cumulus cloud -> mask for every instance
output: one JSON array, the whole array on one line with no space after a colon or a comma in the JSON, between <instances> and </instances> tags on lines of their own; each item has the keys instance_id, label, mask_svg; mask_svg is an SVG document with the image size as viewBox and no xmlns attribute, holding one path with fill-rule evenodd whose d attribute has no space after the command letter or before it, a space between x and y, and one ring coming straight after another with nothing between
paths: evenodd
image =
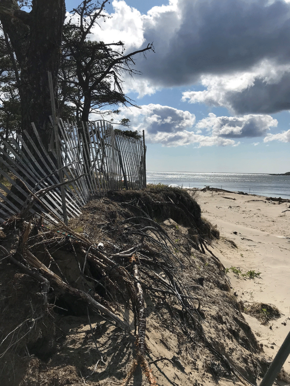
<instances>
[{"instance_id":1,"label":"cumulus cloud","mask_svg":"<svg viewBox=\"0 0 290 386\"><path fill-rule=\"evenodd\" d=\"M136 9L127 5L125 1L121 0L122 1L113 0L112 5L115 12L108 18L99 21L99 25L96 25L92 31L91 38L93 40L103 41L107 43L117 42L122 41L125 45L128 52L140 48L145 41L142 17L141 13Z\"/></svg>"},{"instance_id":2,"label":"cumulus cloud","mask_svg":"<svg viewBox=\"0 0 290 386\"><path fill-rule=\"evenodd\" d=\"M280 133L276 134L272 134L270 133L264 138L264 142L276 141L285 142L290 142L290 130Z\"/></svg>"},{"instance_id":3,"label":"cumulus cloud","mask_svg":"<svg viewBox=\"0 0 290 386\"><path fill-rule=\"evenodd\" d=\"M194 144L198 145L199 147L212 146L236 146L240 144L233 139L224 137L217 132L208 129L208 133L202 134L200 128L195 127L195 116L187 111L179 110L168 106L164 106L157 104L150 104L148 105L143 105L140 109L134 108L126 109L122 107L120 118L130 118L131 126L136 130L145 130L147 142L152 143L159 143L165 146L171 147L176 146L184 146Z\"/></svg>"},{"instance_id":4,"label":"cumulus cloud","mask_svg":"<svg viewBox=\"0 0 290 386\"><path fill-rule=\"evenodd\" d=\"M290 54L288 48L290 41L290 5L284 2L278 1L270 4L265 0L235 0L206 1L200 0L180 0L171 3L168 7L155 7L152 12L142 16L145 43L154 41L156 52L153 60L138 60L138 65L145 76L162 86L178 86L196 82L201 74L223 74L235 71L243 71L266 59L273 59L278 63L288 63Z\"/></svg>"},{"instance_id":5,"label":"cumulus cloud","mask_svg":"<svg viewBox=\"0 0 290 386\"><path fill-rule=\"evenodd\" d=\"M172 107L155 104L146 105L140 106L140 109L134 108L126 109L122 107L122 116L125 116L129 118L132 124L132 127L145 130L150 135L155 135L158 133L175 133L183 130L187 130L192 129L195 122L195 115L187 111L179 110Z\"/></svg>"},{"instance_id":6,"label":"cumulus cloud","mask_svg":"<svg viewBox=\"0 0 290 386\"><path fill-rule=\"evenodd\" d=\"M177 133L157 133L153 139L151 136L151 141L155 143L160 143L165 146L172 147L189 145L196 144L200 147L221 146L235 146L240 145L233 140L223 138L216 136L207 136L201 135L185 130Z\"/></svg>"},{"instance_id":7,"label":"cumulus cloud","mask_svg":"<svg viewBox=\"0 0 290 386\"><path fill-rule=\"evenodd\" d=\"M153 94L157 91L161 89L161 88L156 86L146 78L142 78L138 76L130 77L132 76L126 76L125 74L123 86L124 93L135 92L139 93L138 94L138 99L139 99L146 95L150 95L149 96Z\"/></svg>"},{"instance_id":8,"label":"cumulus cloud","mask_svg":"<svg viewBox=\"0 0 290 386\"><path fill-rule=\"evenodd\" d=\"M141 96L150 95L160 88L195 84L201 81L206 88L204 92L184 94L184 99L193 103L202 102L214 106L224 106L238 114L263 113L268 114L290 108L289 104L290 98L290 50L290 3L285 1L265 0L191 0L170 0L168 5L154 7L146 14L142 14L122 0L114 0L112 4L114 9L110 19L100 22L100 26L93 31L93 38L107 42L122 40L126 44L127 52L145 47L149 43L154 42L155 53L147 53L147 60L142 54L135 58L136 68L142 72L142 76L136 76L134 82L125 76L125 92L136 91ZM232 83L232 88L227 82Z\"/></svg>"},{"instance_id":9,"label":"cumulus cloud","mask_svg":"<svg viewBox=\"0 0 290 386\"><path fill-rule=\"evenodd\" d=\"M210 106L221 107L226 107L235 114L247 114L251 113L260 114L267 114L290 109L290 65L276 65L269 60L265 60L251 70L241 73L236 73L218 76L214 75L207 75L201 76L201 83L206 89L202 91L187 91L183 93L182 100L191 103L204 103Z\"/></svg>"},{"instance_id":10,"label":"cumulus cloud","mask_svg":"<svg viewBox=\"0 0 290 386\"><path fill-rule=\"evenodd\" d=\"M208 131L212 132L212 135L217 136L224 138L240 138L249 137L249 138L266 136L271 127L275 127L279 124L277 120L268 115L247 115L239 117L232 117L222 116L218 117L214 114L210 113L208 117L201 120L197 123L196 128L199 129L204 129Z\"/></svg>"}]
</instances>

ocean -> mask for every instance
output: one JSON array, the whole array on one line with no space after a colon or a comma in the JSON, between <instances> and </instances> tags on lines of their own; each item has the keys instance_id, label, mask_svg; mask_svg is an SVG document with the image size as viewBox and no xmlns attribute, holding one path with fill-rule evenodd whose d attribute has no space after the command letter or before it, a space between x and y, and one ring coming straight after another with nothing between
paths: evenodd
<instances>
[{"instance_id":1,"label":"ocean","mask_svg":"<svg viewBox=\"0 0 290 386\"><path fill-rule=\"evenodd\" d=\"M233 191L242 191L242 192L270 197L278 197L290 199L290 175L276 175L253 173L202 173L180 172L157 172L147 171L147 183L159 184L158 183L186 188L197 188L201 189L207 186Z\"/></svg>"}]
</instances>

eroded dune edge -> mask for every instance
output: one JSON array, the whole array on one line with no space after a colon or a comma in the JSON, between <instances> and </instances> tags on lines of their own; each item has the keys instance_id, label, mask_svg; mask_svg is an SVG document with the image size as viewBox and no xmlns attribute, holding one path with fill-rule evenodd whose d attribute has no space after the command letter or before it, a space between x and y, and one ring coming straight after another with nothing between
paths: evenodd
<instances>
[{"instance_id":1,"label":"eroded dune edge","mask_svg":"<svg viewBox=\"0 0 290 386\"><path fill-rule=\"evenodd\" d=\"M1 232L1 326L0 377L1 385L138 385L207 385L258 384L267 369L269 362L286 336L289 325L289 274L288 203L269 202L261 197L222 192L184 190L162 186L152 186L143 191L112 192L105 198L93 200L84 208L81 217L70 221L69 226L54 226L38 220L25 221L15 218L7 222ZM284 372L280 377L280 385L288 377Z\"/></svg>"}]
</instances>

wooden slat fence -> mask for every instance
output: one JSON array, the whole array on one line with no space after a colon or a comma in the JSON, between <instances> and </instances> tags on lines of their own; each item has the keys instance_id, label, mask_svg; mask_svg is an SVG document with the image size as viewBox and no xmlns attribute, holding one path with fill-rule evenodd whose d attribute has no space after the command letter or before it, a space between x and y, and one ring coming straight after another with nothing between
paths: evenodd
<instances>
[{"instance_id":1,"label":"wooden slat fence","mask_svg":"<svg viewBox=\"0 0 290 386\"><path fill-rule=\"evenodd\" d=\"M4 153L0 159L0 172L8 182L14 186L14 192L9 191L0 181L0 188L5 194L0 193L0 224L8 218L19 213L20 209L27 205L26 198L30 195L29 190L37 195L41 190L52 187L28 210L32 213L41 212L48 216L50 210L58 219L64 219L61 188L57 185L61 183L55 160L57 156L55 149L55 140L59 141L61 150L61 160L63 179L67 182L65 186L65 198L66 214L68 219L79 216L81 212L81 207L93 198L105 195L110 190L133 189L143 189L146 185L146 171L145 165L146 149L144 141L144 136L139 139L134 138L118 133L116 136L112 125L105 121L83 123L82 127L78 128L76 124L65 122L58 119L58 139L53 137L50 146L50 155L45 149L34 124L32 126L35 137L34 142L27 132L8 143L3 142L10 154ZM10 177L12 173L16 179ZM25 185L17 180L24 181Z\"/></svg>"}]
</instances>

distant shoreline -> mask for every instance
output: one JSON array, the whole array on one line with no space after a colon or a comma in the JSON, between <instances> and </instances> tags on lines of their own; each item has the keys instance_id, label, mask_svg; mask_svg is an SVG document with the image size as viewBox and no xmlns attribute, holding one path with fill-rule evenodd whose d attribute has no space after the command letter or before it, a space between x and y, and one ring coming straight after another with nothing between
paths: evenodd
<instances>
[{"instance_id":1,"label":"distant shoreline","mask_svg":"<svg viewBox=\"0 0 290 386\"><path fill-rule=\"evenodd\" d=\"M270 172L262 174L220 174L222 173L214 174L174 173L153 173L147 172L147 182L155 184L161 183L161 184L184 187L191 188L197 188L202 189L207 186L219 188L231 191L242 191L246 193L260 195L268 197L280 197L290 199L290 180L289 175L269 175Z\"/></svg>"},{"instance_id":2,"label":"distant shoreline","mask_svg":"<svg viewBox=\"0 0 290 386\"><path fill-rule=\"evenodd\" d=\"M270 174L268 175L273 175L273 176L277 175L281 176L282 175L289 175L290 177L290 172L285 172L287 173L274 174Z\"/></svg>"},{"instance_id":3,"label":"distant shoreline","mask_svg":"<svg viewBox=\"0 0 290 386\"><path fill-rule=\"evenodd\" d=\"M241 191L233 191L217 188L208 186L202 189L196 188L183 188L183 189L191 191L199 191L203 192L210 191L223 193L227 193L239 195L245 195L250 196L261 197L266 201L272 201L282 203L287 202L285 203L290 203L290 199L278 197L274 197L266 196L260 194L248 193Z\"/></svg>"}]
</instances>

